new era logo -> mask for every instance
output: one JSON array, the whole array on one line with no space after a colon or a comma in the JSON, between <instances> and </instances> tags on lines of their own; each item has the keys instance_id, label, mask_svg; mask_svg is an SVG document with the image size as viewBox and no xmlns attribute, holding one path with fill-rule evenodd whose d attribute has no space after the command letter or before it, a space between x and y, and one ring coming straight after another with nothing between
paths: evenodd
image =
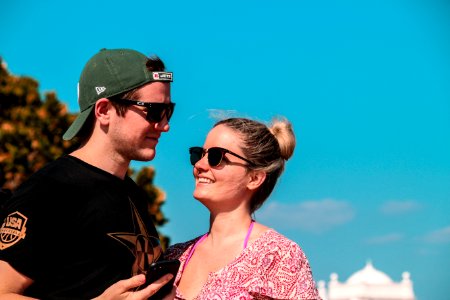
<instances>
[{"instance_id":1,"label":"new era logo","mask_svg":"<svg viewBox=\"0 0 450 300\"><path fill-rule=\"evenodd\" d=\"M95 88L98 95L99 95L107 89L104 87L97 87Z\"/></svg>"}]
</instances>

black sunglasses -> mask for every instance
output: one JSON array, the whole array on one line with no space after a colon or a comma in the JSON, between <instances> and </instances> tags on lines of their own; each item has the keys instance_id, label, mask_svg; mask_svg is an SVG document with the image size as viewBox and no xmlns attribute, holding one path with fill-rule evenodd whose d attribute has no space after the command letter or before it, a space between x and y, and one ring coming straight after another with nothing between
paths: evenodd
<instances>
[{"instance_id":1,"label":"black sunglasses","mask_svg":"<svg viewBox=\"0 0 450 300\"><path fill-rule=\"evenodd\" d=\"M254 167L255 164L243 157L229 150L219 147L212 147L208 149L205 149L201 147L189 147L190 159L191 165L195 165L203 157L207 154L208 163L211 167L215 167L219 165L222 161L226 153L228 153L243 160L247 162Z\"/></svg>"},{"instance_id":2,"label":"black sunglasses","mask_svg":"<svg viewBox=\"0 0 450 300\"><path fill-rule=\"evenodd\" d=\"M153 122L160 122L164 119L164 115L167 119L168 123L174 111L175 103L158 103L146 102L128 99L116 98L113 97L109 99L117 103L125 105L134 105L141 106L147 108L146 116L146 120Z\"/></svg>"}]
</instances>

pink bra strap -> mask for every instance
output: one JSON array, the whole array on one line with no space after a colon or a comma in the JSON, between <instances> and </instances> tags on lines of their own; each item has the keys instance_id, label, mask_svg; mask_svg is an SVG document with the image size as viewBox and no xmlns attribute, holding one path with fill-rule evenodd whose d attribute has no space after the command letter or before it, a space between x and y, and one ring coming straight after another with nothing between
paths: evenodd
<instances>
[{"instance_id":1,"label":"pink bra strap","mask_svg":"<svg viewBox=\"0 0 450 300\"><path fill-rule=\"evenodd\" d=\"M195 251L196 247L208 236L208 233L205 233L194 245L191 249L187 258L183 266L181 274L184 270L192 256Z\"/></svg>"},{"instance_id":2,"label":"pink bra strap","mask_svg":"<svg viewBox=\"0 0 450 300\"><path fill-rule=\"evenodd\" d=\"M188 256L184 263L181 273L183 273L185 268L187 265L192 256L195 251L196 247L208 236L208 233L205 233L193 246L190 251ZM256 221L252 220L245 238L244 243L244 249L246 248L252 231L255 222Z\"/></svg>"},{"instance_id":3,"label":"pink bra strap","mask_svg":"<svg viewBox=\"0 0 450 300\"><path fill-rule=\"evenodd\" d=\"M252 220L250 225L246 236L244 242L244 250L247 247L248 241L250 237L255 221L253 220Z\"/></svg>"}]
</instances>

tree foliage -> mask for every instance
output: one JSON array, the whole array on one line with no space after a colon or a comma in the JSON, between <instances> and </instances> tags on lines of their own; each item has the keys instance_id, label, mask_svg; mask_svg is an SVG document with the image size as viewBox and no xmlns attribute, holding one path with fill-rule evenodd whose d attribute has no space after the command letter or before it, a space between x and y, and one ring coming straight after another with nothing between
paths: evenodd
<instances>
[{"instance_id":1,"label":"tree foliage","mask_svg":"<svg viewBox=\"0 0 450 300\"><path fill-rule=\"evenodd\" d=\"M70 153L79 146L76 140L72 141L66 141L61 138L76 116L68 112L66 106L58 100L55 92L46 92L43 100L38 89L38 82L32 78L10 75L5 63L0 59L0 187L4 190L14 190L31 175L49 162L64 154ZM165 200L165 193L153 184L155 170L151 167L145 167L136 172L131 168L129 173L139 186L143 188L148 198L148 208L156 226L161 226L167 222L160 208ZM160 236L164 249L168 245L169 239L161 234Z\"/></svg>"}]
</instances>

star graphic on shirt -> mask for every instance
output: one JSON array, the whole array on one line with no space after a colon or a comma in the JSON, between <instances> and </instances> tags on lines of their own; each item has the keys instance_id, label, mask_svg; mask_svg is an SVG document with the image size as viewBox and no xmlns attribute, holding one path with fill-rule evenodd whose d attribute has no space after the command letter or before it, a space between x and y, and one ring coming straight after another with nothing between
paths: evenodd
<instances>
[{"instance_id":1,"label":"star graphic on shirt","mask_svg":"<svg viewBox=\"0 0 450 300\"><path fill-rule=\"evenodd\" d=\"M150 264L158 260L158 259L162 253L162 248L158 238L149 235L142 219L132 201L130 200L131 211L134 227L135 228L133 233L126 232L110 233L107 234L128 248L135 258L132 269L132 275L135 275L143 273L145 274Z\"/></svg>"}]
</instances>

